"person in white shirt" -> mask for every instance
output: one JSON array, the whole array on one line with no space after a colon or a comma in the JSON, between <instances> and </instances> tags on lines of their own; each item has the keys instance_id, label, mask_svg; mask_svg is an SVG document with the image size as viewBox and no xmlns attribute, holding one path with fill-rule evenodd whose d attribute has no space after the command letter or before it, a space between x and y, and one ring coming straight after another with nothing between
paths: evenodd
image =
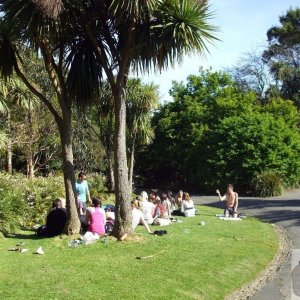
<instances>
[{"instance_id":1,"label":"person in white shirt","mask_svg":"<svg viewBox=\"0 0 300 300\"><path fill-rule=\"evenodd\" d=\"M144 219L142 211L140 209L140 201L139 201L136 199L131 202L132 210L132 226L133 232L139 223L140 224L144 225L144 226L148 232L148 233L152 233L149 226L145 220Z\"/></svg>"},{"instance_id":2,"label":"person in white shirt","mask_svg":"<svg viewBox=\"0 0 300 300\"><path fill-rule=\"evenodd\" d=\"M194 217L196 212L196 208L195 210L194 205L192 198L191 200L189 193L185 192L183 195L183 199L181 205L181 212L187 217Z\"/></svg>"},{"instance_id":3,"label":"person in white shirt","mask_svg":"<svg viewBox=\"0 0 300 300\"><path fill-rule=\"evenodd\" d=\"M153 223L154 219L153 217L154 215L155 204L152 204L154 203L148 201L148 194L144 191L142 191L140 196L141 200L141 210L143 214L143 217L147 224L149 225Z\"/></svg>"}]
</instances>

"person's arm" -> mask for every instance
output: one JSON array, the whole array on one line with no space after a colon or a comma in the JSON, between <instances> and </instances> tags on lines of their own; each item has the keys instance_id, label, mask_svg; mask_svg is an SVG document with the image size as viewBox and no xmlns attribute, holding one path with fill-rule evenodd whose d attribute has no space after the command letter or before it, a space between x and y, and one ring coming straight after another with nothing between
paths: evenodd
<instances>
[{"instance_id":1,"label":"person's arm","mask_svg":"<svg viewBox=\"0 0 300 300\"><path fill-rule=\"evenodd\" d=\"M239 194L235 193L235 200L234 209L234 213L237 213L238 203L238 195Z\"/></svg>"},{"instance_id":2,"label":"person's arm","mask_svg":"<svg viewBox=\"0 0 300 300\"><path fill-rule=\"evenodd\" d=\"M91 199L88 185L87 183L87 200L91 203L92 202Z\"/></svg>"},{"instance_id":3,"label":"person's arm","mask_svg":"<svg viewBox=\"0 0 300 300\"><path fill-rule=\"evenodd\" d=\"M152 232L149 226L145 220L144 220L143 216L141 216L140 221L140 223L144 225L144 226L148 232L148 233L152 233Z\"/></svg>"},{"instance_id":4,"label":"person's arm","mask_svg":"<svg viewBox=\"0 0 300 300\"><path fill-rule=\"evenodd\" d=\"M226 199L226 194L223 196L221 196L220 192L217 188L216 193L218 194L220 201L222 201Z\"/></svg>"},{"instance_id":5,"label":"person's arm","mask_svg":"<svg viewBox=\"0 0 300 300\"><path fill-rule=\"evenodd\" d=\"M184 202L183 200L181 203L181 213L184 213L185 209Z\"/></svg>"}]
</instances>

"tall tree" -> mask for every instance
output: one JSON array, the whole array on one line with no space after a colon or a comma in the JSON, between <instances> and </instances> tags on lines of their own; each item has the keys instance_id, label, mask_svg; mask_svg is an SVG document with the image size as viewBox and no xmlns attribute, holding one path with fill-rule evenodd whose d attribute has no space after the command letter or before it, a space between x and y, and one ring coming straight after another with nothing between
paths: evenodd
<instances>
[{"instance_id":1,"label":"tall tree","mask_svg":"<svg viewBox=\"0 0 300 300\"><path fill-rule=\"evenodd\" d=\"M43 100L56 118L60 132L62 141L67 193L68 199L71 191L73 161L71 147L72 143L71 134L71 119L70 108L73 100L82 105L88 100L95 97L102 74L106 76L113 94L115 111L115 133L114 144L115 166L116 219L114 230L115 236L119 237L126 233L131 231L131 217L126 150L126 98L124 93L130 68L137 70L147 70L152 67L156 69L163 69L182 59L184 55L193 52L203 53L206 49L206 42L215 40L213 33L215 28L208 23L210 15L206 1L192 0L156 0L142 1L138 0L124 1L119 0L93 1L66 0L54 1L5 0L2 9L7 21L13 21L13 26L18 28L16 36L22 36L36 46L41 52L61 109L62 118L47 99ZM11 71L11 68L2 67L2 71ZM17 59L16 55L10 55L15 62ZM16 49L9 42L10 50ZM10 39L12 35L6 35L6 41ZM49 18L56 19L52 23Z\"/></svg>"},{"instance_id":2,"label":"tall tree","mask_svg":"<svg viewBox=\"0 0 300 300\"><path fill-rule=\"evenodd\" d=\"M294 101L300 109L300 8L287 10L287 13L279 18L281 25L270 28L267 33L268 41L268 49L264 51L263 56L264 60L268 63L275 78L280 84L281 93L282 97Z\"/></svg>"},{"instance_id":3,"label":"tall tree","mask_svg":"<svg viewBox=\"0 0 300 300\"><path fill-rule=\"evenodd\" d=\"M158 106L158 87L152 84L144 85L140 79L129 79L126 91L127 98L126 100L127 118L127 143L128 151L129 185L130 193L132 190L134 165L134 161L136 146L146 145L150 143L154 136L154 131L151 122L153 112Z\"/></svg>"},{"instance_id":4,"label":"tall tree","mask_svg":"<svg viewBox=\"0 0 300 300\"><path fill-rule=\"evenodd\" d=\"M80 225L75 204L75 180L73 164L72 137L72 105L74 98L69 95L67 88L67 80L65 54L68 48L67 37L63 24L56 22L52 19L44 17L44 15L33 2L24 0L16 1L1 1L1 9L2 15L0 27L0 69L2 76L7 77L12 75L13 71L20 77L31 92L49 109L55 120L60 134L62 153L64 178L67 202L67 213L68 217L65 230L67 234L79 233ZM49 83L54 91L55 97L43 90L39 82L33 80L26 71L31 68L31 64L24 64L25 60L21 58L22 49L30 47L35 50L37 54L41 56L44 63L44 70L48 73Z\"/></svg>"}]
</instances>

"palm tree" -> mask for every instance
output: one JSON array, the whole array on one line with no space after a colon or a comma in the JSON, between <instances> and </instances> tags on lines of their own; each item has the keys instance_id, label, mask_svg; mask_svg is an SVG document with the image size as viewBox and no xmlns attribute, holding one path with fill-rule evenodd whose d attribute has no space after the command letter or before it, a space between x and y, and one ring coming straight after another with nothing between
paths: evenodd
<instances>
[{"instance_id":1,"label":"palm tree","mask_svg":"<svg viewBox=\"0 0 300 300\"><path fill-rule=\"evenodd\" d=\"M67 202L67 215L68 217L65 232L68 234L78 233L80 229L80 225L75 204L75 198L74 194L75 186L75 180L73 164L72 137L72 104L75 99L68 94L65 54L68 50L68 44L67 35L62 24L46 17L38 9L33 2L24 0L18 1L8 1L1 1L1 10L3 15L0 26L0 70L3 77L6 78L12 75L14 71L22 80L27 87L49 110L56 122L60 134L62 153L64 178ZM28 47L41 56L44 63L44 70L48 73L49 82L54 92L49 94L47 90L44 90L38 81L34 82L28 74L28 70L29 66L25 64L21 56L24 50L28 51Z\"/></svg>"},{"instance_id":2,"label":"palm tree","mask_svg":"<svg viewBox=\"0 0 300 300\"><path fill-rule=\"evenodd\" d=\"M7 46L4 51L0 49L0 54L9 53L6 57L11 58L12 64L8 64L0 60L0 67L3 73L11 73L13 65L18 75L24 77L19 66L19 60L15 53L16 45L9 42L13 36L22 38L24 42L41 51L49 77L55 90L61 108L62 116L58 113L50 102L40 95L40 99L45 103L56 119L61 135L64 163L64 171L68 200L72 180L71 133L71 107L73 100L82 105L97 95L99 83L104 73L109 83L113 94L115 111L115 131L114 144L115 166L116 220L113 233L118 237L131 231L131 217L126 148L126 97L124 93L130 69L142 71L146 71L150 68L163 69L182 59L184 55L193 52L203 53L206 49L206 43L216 40L212 34L216 29L207 22L210 17L206 1L190 0L99 0L90 1L68 0L55 1L3 0L1 8L6 20L15 31L15 36L11 32L3 37L1 43ZM38 90L32 88L33 93L40 94Z\"/></svg>"},{"instance_id":3,"label":"palm tree","mask_svg":"<svg viewBox=\"0 0 300 300\"><path fill-rule=\"evenodd\" d=\"M153 84L143 85L140 79L129 79L126 90L126 108L127 112L126 114L127 118L126 122L127 134L128 162L129 174L128 173L129 183L129 188L131 193L133 181L134 160L135 154L135 149L137 145L142 145L149 144L152 140L154 136L154 132L151 123L151 115L158 105L158 87Z\"/></svg>"}]
</instances>

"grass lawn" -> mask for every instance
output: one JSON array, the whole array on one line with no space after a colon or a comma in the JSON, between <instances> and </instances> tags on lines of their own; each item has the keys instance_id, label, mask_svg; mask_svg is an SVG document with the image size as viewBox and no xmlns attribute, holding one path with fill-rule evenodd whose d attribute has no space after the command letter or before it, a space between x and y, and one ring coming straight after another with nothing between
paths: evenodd
<instances>
[{"instance_id":1,"label":"grass lawn","mask_svg":"<svg viewBox=\"0 0 300 300\"><path fill-rule=\"evenodd\" d=\"M100 240L93 244L83 245L73 249L68 246L69 237L59 238L39 239L31 232L26 232L1 240L0 249L1 253L0 264L0 291L1 299L184 299L220 299L254 278L273 258L278 248L278 244L274 230L272 226L251 218L240 221L228 221L218 220L215 216L221 210L200 205L200 214L193 218L187 218L181 217L184 223L178 223L165 227L152 227L152 229L166 229L168 233L162 236L149 235L142 226L137 228L135 237L120 243L112 238L107 245ZM7 251L21 241L25 242L25 248L31 249L24 253ZM32 253L40 246L44 247L45 255L36 255ZM151 258L139 260L135 257L155 254L159 253ZM205 221L205 225L198 225L201 220Z\"/></svg>"}]
</instances>

